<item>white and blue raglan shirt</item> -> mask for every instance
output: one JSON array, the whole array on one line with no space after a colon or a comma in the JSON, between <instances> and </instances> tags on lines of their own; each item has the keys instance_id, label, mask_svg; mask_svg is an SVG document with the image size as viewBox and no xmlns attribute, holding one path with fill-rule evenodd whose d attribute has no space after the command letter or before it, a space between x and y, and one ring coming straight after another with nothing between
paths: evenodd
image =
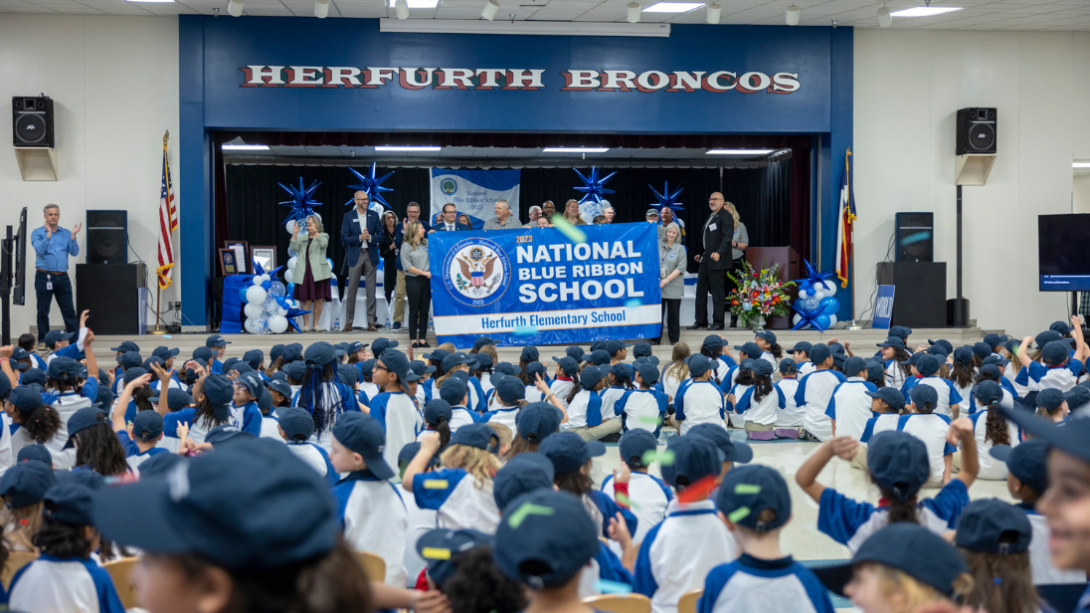
<instances>
[{"instance_id":1,"label":"white and blue raglan shirt","mask_svg":"<svg viewBox=\"0 0 1090 613\"><path fill-rule=\"evenodd\" d=\"M467 387L470 400L469 406L480 415L487 410L486 399L486 395L481 385L481 383L476 377L470 376Z\"/></svg>"},{"instance_id":2,"label":"white and blue raglan shirt","mask_svg":"<svg viewBox=\"0 0 1090 613\"><path fill-rule=\"evenodd\" d=\"M251 434L255 437L261 436L262 422L262 414L255 401L251 401L241 406L237 406L233 401L230 405L230 415L228 419L229 424Z\"/></svg>"},{"instance_id":3,"label":"white and blue raglan shirt","mask_svg":"<svg viewBox=\"0 0 1090 613\"><path fill-rule=\"evenodd\" d=\"M1030 391L1028 387L1028 380L1025 384L1017 382L1017 377L1020 371L1016 372L1015 367L1013 362L1008 362L1003 370L1004 378L1011 382L1015 392L1015 396L1019 398L1023 397Z\"/></svg>"},{"instance_id":4,"label":"white and blue raglan shirt","mask_svg":"<svg viewBox=\"0 0 1090 613\"><path fill-rule=\"evenodd\" d=\"M776 359L772 353L767 351L763 351L759 359L765 360L767 362L773 367L773 372L776 372L778 369L778 363Z\"/></svg>"},{"instance_id":5,"label":"white and blue raglan shirt","mask_svg":"<svg viewBox=\"0 0 1090 613\"><path fill-rule=\"evenodd\" d=\"M797 370L799 378L803 377L811 373L816 371L816 368L812 361L807 360L803 362L797 363ZM777 367L778 370L778 364Z\"/></svg>"},{"instance_id":6,"label":"white and blue raglan shirt","mask_svg":"<svg viewBox=\"0 0 1090 613\"><path fill-rule=\"evenodd\" d=\"M404 563L407 544L408 512L397 486L387 480L380 479L367 469L350 473L333 487L333 494L337 502L338 516L345 540L354 551L373 553L382 557L386 564L385 584L403 589L408 581Z\"/></svg>"},{"instance_id":7,"label":"white and blue raglan shirt","mask_svg":"<svg viewBox=\"0 0 1090 613\"><path fill-rule=\"evenodd\" d=\"M1011 384L1003 377L1001 385L1003 395L1000 401L1000 405L1013 410L1016 397ZM969 416L984 409L981 404L975 401L975 392L969 391L968 400Z\"/></svg>"},{"instance_id":8,"label":"white and blue raglan shirt","mask_svg":"<svg viewBox=\"0 0 1090 613\"><path fill-rule=\"evenodd\" d=\"M475 423L479 423L481 416L476 412L463 405L451 407L452 416L449 425L452 434L465 425L469 425Z\"/></svg>"},{"instance_id":9,"label":"white and blue raglan shirt","mask_svg":"<svg viewBox=\"0 0 1090 613\"><path fill-rule=\"evenodd\" d=\"M612 386L601 391L600 395L602 402L601 410L603 419L619 417L615 410L615 403L631 391L621 386ZM527 400L529 403L529 396Z\"/></svg>"},{"instance_id":10,"label":"white and blue raglan shirt","mask_svg":"<svg viewBox=\"0 0 1090 613\"><path fill-rule=\"evenodd\" d=\"M750 422L762 425L774 425L777 421L779 412L786 407L786 397L777 385L773 383L772 391L759 400L754 399L755 386L746 386L745 390L740 397L736 395L736 402L733 408L734 412L740 416L744 422Z\"/></svg>"},{"instance_id":11,"label":"white and blue raglan shirt","mask_svg":"<svg viewBox=\"0 0 1090 613\"><path fill-rule=\"evenodd\" d=\"M625 432L631 429L641 429L650 431L657 436L665 417L668 404L666 393L648 389L646 390L632 390L614 403L614 411L619 414L622 421L622 428Z\"/></svg>"},{"instance_id":12,"label":"white and blue raglan shirt","mask_svg":"<svg viewBox=\"0 0 1090 613\"><path fill-rule=\"evenodd\" d=\"M668 504L674 498L671 489L660 478L641 471L632 471L628 489L628 496L632 503L630 507L632 513L638 520L636 532L632 534L632 542L641 543L650 529L659 524L665 517ZM615 499L613 474L606 476L600 489L602 495L610 499Z\"/></svg>"},{"instance_id":13,"label":"white and blue raglan shirt","mask_svg":"<svg viewBox=\"0 0 1090 613\"><path fill-rule=\"evenodd\" d=\"M690 384L679 386L674 402L675 412L675 418L680 424L680 434L685 435L693 426L706 423L714 424L725 429L725 417L726 401L719 387L714 382L705 380L691 380Z\"/></svg>"},{"instance_id":14,"label":"white and blue raglan shirt","mask_svg":"<svg viewBox=\"0 0 1090 613\"><path fill-rule=\"evenodd\" d=\"M557 397L566 410L568 406L567 398L575 384L572 379L564 377L559 377L554 379L549 386L551 392L556 394Z\"/></svg>"},{"instance_id":15,"label":"white and blue raglan shirt","mask_svg":"<svg viewBox=\"0 0 1090 613\"><path fill-rule=\"evenodd\" d=\"M41 612L126 613L108 572L90 559L64 558L44 554L15 573L9 591L8 606L13 611Z\"/></svg>"},{"instance_id":16,"label":"white and blue raglan shirt","mask_svg":"<svg viewBox=\"0 0 1090 613\"><path fill-rule=\"evenodd\" d=\"M803 428L813 436L824 442L832 437L831 421L826 414L826 409L834 391L838 385L846 380L842 373L830 369L818 370L803 377L799 382L795 396L795 402L798 407L804 407Z\"/></svg>"},{"instance_id":17,"label":"white and blue raglan shirt","mask_svg":"<svg viewBox=\"0 0 1090 613\"><path fill-rule=\"evenodd\" d=\"M1036 512L1033 503L1020 503L1015 505L1026 513L1032 527L1032 535L1029 547L1030 562L1034 585L1079 584L1086 584L1088 575L1083 571L1058 569L1052 564L1051 553L1048 546L1051 533L1044 517Z\"/></svg>"},{"instance_id":18,"label":"white and blue raglan shirt","mask_svg":"<svg viewBox=\"0 0 1090 613\"><path fill-rule=\"evenodd\" d=\"M841 436L850 436L854 439L859 440L869 419L876 414L871 410L872 398L866 394L877 390L876 386L868 381L863 377L850 377L835 388L826 410L826 415L836 422L836 435Z\"/></svg>"},{"instance_id":19,"label":"white and blue raglan shirt","mask_svg":"<svg viewBox=\"0 0 1090 613\"><path fill-rule=\"evenodd\" d=\"M855 500L827 487L821 494L818 513L818 530L844 545L854 554L865 540L888 523L888 508ZM952 479L935 497L923 499L917 503L917 515L920 525L941 536L947 531L955 528L958 517L969 502L969 495L964 482L959 479Z\"/></svg>"},{"instance_id":20,"label":"white and blue raglan shirt","mask_svg":"<svg viewBox=\"0 0 1090 613\"><path fill-rule=\"evenodd\" d=\"M724 524L717 517L714 503L710 499L685 505L673 499L668 506L666 518L650 530L640 545L633 575L633 591L651 598L653 613L677 613L677 603L685 593L703 587L705 578L714 567L733 561L737 556L736 543Z\"/></svg>"},{"instance_id":21,"label":"white and blue raglan shirt","mask_svg":"<svg viewBox=\"0 0 1090 613\"><path fill-rule=\"evenodd\" d=\"M937 403L932 413L952 416L952 406L961 404L963 400L952 381L935 376L927 377L910 377L900 389L906 400L910 399L910 391L918 385L928 385L936 390L937 398ZM959 414L961 408L959 405Z\"/></svg>"},{"instance_id":22,"label":"white and blue raglan shirt","mask_svg":"<svg viewBox=\"0 0 1090 613\"><path fill-rule=\"evenodd\" d=\"M598 393L584 389L577 393L567 407L568 421L560 425L560 431L574 430L580 428L593 427L601 425L603 421L602 410L602 400Z\"/></svg>"},{"instance_id":23,"label":"white and blue raglan shirt","mask_svg":"<svg viewBox=\"0 0 1090 613\"><path fill-rule=\"evenodd\" d=\"M775 424L777 428L798 428L802 426L805 411L805 407L798 406L795 399L799 383L798 379L794 378L783 378L776 385L784 395L785 399L785 405L777 414L777 419Z\"/></svg>"},{"instance_id":24,"label":"white and blue raglan shirt","mask_svg":"<svg viewBox=\"0 0 1090 613\"><path fill-rule=\"evenodd\" d=\"M12 431L11 432L12 421L6 412L0 412L0 478L5 473L7 469L14 465L17 453L14 449Z\"/></svg>"},{"instance_id":25,"label":"white and blue raglan shirt","mask_svg":"<svg viewBox=\"0 0 1090 613\"><path fill-rule=\"evenodd\" d=\"M317 444L328 453L332 451L332 430L340 414L345 411L360 411L353 391L338 378L333 380L321 382L319 387L312 394L316 396L314 406L308 407L308 402L301 398L302 385L297 392L293 392L292 406L305 408L317 417L315 433L311 437L310 442ZM254 435L258 436L260 428ZM319 431L319 424L323 425Z\"/></svg>"},{"instance_id":26,"label":"white and blue raglan shirt","mask_svg":"<svg viewBox=\"0 0 1090 613\"><path fill-rule=\"evenodd\" d=\"M201 444L210 430L219 424L210 423L211 418L197 418L198 409L194 407L180 409L179 411L171 412L164 416L164 442L168 437L176 440L180 439L176 429L180 423L187 423L189 427L188 438L196 444ZM277 432L277 438L281 440Z\"/></svg>"},{"instance_id":27,"label":"white and blue raglan shirt","mask_svg":"<svg viewBox=\"0 0 1090 613\"><path fill-rule=\"evenodd\" d=\"M913 435L924 443L928 453L930 471L929 484L941 484L945 468L945 456L953 453L958 449L947 442L946 437L949 430L950 418L944 415L934 414L914 414L905 415L891 414L880 414L868 420L859 441L866 445L872 437L880 432L890 430L902 431Z\"/></svg>"},{"instance_id":28,"label":"white and blue raglan shirt","mask_svg":"<svg viewBox=\"0 0 1090 613\"><path fill-rule=\"evenodd\" d=\"M708 574L704 584L703 594L697 604L697 613L732 613L744 611L759 611L763 613L833 613L834 609L826 588L810 570L789 556L775 560L759 559L744 553L736 561L716 567Z\"/></svg>"},{"instance_id":29,"label":"white and blue raglan shirt","mask_svg":"<svg viewBox=\"0 0 1090 613\"><path fill-rule=\"evenodd\" d=\"M714 368L713 377L721 382L729 376L732 370L736 369L738 365L732 358L724 354L721 354L712 360Z\"/></svg>"},{"instance_id":30,"label":"white and blue raglan shirt","mask_svg":"<svg viewBox=\"0 0 1090 613\"><path fill-rule=\"evenodd\" d=\"M155 455L162 453L170 453L170 451L156 446L151 447L147 451L141 452L135 441L131 439L126 431L120 430L115 433L126 454L126 462L130 469L135 470L146 460Z\"/></svg>"},{"instance_id":31,"label":"white and blue raglan shirt","mask_svg":"<svg viewBox=\"0 0 1090 613\"><path fill-rule=\"evenodd\" d=\"M477 478L461 468L445 468L434 471L415 475L412 483L415 500L418 508L437 510L437 527L455 530L466 528L474 529L487 534L495 534L500 517L499 512L493 497L493 485L491 479L479 483Z\"/></svg>"},{"instance_id":32,"label":"white and blue raglan shirt","mask_svg":"<svg viewBox=\"0 0 1090 613\"><path fill-rule=\"evenodd\" d=\"M900 364L895 358L891 360L885 360L885 365L886 381L888 386L893 387L900 390L908 377Z\"/></svg>"},{"instance_id":33,"label":"white and blue raglan shirt","mask_svg":"<svg viewBox=\"0 0 1090 613\"><path fill-rule=\"evenodd\" d=\"M383 453L384 460L391 466L398 467L398 456L404 446L416 441L419 433L424 429L425 423L413 397L404 392L385 392L377 395L371 402L370 413L382 426L386 434L386 443ZM452 418L451 429L453 433L454 427Z\"/></svg>"},{"instance_id":34,"label":"white and blue raglan shirt","mask_svg":"<svg viewBox=\"0 0 1090 613\"><path fill-rule=\"evenodd\" d=\"M1063 392L1068 391L1077 384L1079 376L1083 373L1083 363L1070 358L1066 363L1056 366L1046 366L1038 362L1031 362L1020 370L1015 378L1015 385L1025 386L1027 391L1037 391L1049 388L1056 388Z\"/></svg>"},{"instance_id":35,"label":"white and blue raglan shirt","mask_svg":"<svg viewBox=\"0 0 1090 613\"><path fill-rule=\"evenodd\" d=\"M340 478L337 472L334 468L327 453L320 447L313 443L302 441L286 441L287 448L298 458L314 469L317 473L323 477L329 482L331 486L336 484Z\"/></svg>"},{"instance_id":36,"label":"white and blue raglan shirt","mask_svg":"<svg viewBox=\"0 0 1090 613\"><path fill-rule=\"evenodd\" d=\"M988 410L971 413L969 417L973 424L979 468L977 478L985 480L1007 480L1008 470L1006 463L991 456L990 451L995 443L991 441L986 441L987 430ZM1004 418L1000 417L1005 424L1009 434L1008 445L1012 447L1019 445L1019 430L1017 426Z\"/></svg>"},{"instance_id":37,"label":"white and blue raglan shirt","mask_svg":"<svg viewBox=\"0 0 1090 613\"><path fill-rule=\"evenodd\" d=\"M525 386L525 402L528 404L536 402L544 401L545 397L540 390L537 389L536 385Z\"/></svg>"},{"instance_id":38,"label":"white and blue raglan shirt","mask_svg":"<svg viewBox=\"0 0 1090 613\"><path fill-rule=\"evenodd\" d=\"M358 382L359 391L367 396L368 402L381 392L376 383L363 381L361 376L359 383ZM427 386L421 385L421 387L431 387Z\"/></svg>"},{"instance_id":39,"label":"white and blue raglan shirt","mask_svg":"<svg viewBox=\"0 0 1090 613\"><path fill-rule=\"evenodd\" d=\"M55 470L67 470L74 467L76 451L74 448L64 449L69 437L67 424L72 415L80 409L92 406L94 400L97 396L98 383L96 378L92 376L85 381L80 392L68 391L59 395L50 403L56 411L60 419L61 425L53 439L44 443L52 455Z\"/></svg>"},{"instance_id":40,"label":"white and blue raglan shirt","mask_svg":"<svg viewBox=\"0 0 1090 613\"><path fill-rule=\"evenodd\" d=\"M275 440L283 440L279 433L279 425L278 420L275 415L275 410L279 407L273 407L268 415L262 415L261 425L259 438L271 438Z\"/></svg>"},{"instance_id":41,"label":"white and blue raglan shirt","mask_svg":"<svg viewBox=\"0 0 1090 613\"><path fill-rule=\"evenodd\" d=\"M501 405L497 402L494 409L484 414L482 418L482 423L498 423L506 426L514 432L517 431L516 421L520 406L508 407Z\"/></svg>"}]
</instances>

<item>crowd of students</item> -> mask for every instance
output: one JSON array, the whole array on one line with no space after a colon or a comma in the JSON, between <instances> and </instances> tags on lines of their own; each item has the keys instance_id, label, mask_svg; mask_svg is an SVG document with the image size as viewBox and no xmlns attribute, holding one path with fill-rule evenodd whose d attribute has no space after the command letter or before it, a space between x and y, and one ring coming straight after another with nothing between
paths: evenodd
<instances>
[{"instance_id":1,"label":"crowd of students","mask_svg":"<svg viewBox=\"0 0 1090 613\"><path fill-rule=\"evenodd\" d=\"M872 357L855 356L849 343L796 344L786 352L768 330L731 350L717 333L706 337L697 353L681 342L660 362L647 342L600 341L545 358L537 347L523 346L518 364L500 362L492 340L483 336L465 353L447 344L419 355L393 341L289 344L228 357L228 340L214 334L187 359L165 345L145 352L133 341L101 349L84 313L78 332L48 336L49 354L37 356L32 335L0 350L0 394L5 410L0 436L0 495L6 503L0 564L15 550L40 554L16 573L5 596L10 610L34 612L121 611L120 598L102 563L136 554L142 559L133 579L147 611L302 613L408 608L427 613L590 611L583 598L624 590L646 595L655 613L675 613L683 596L699 589L698 611L831 611L830 591L847 596L864 612L954 611L958 605L1000 613L1034 613L1084 590L1090 561L1090 420L1083 418L1090 396L1084 360L1090 355L1077 319L1021 341L990 335L975 345L956 348L940 339L908 349L911 330L896 325ZM843 565L810 569L784 553L780 537L793 512L786 480L777 470L753 461L753 447L732 438L732 429L757 442L783 438L819 441L794 480L818 506L817 530L847 547L853 557ZM819 481L821 470L832 461L848 462L878 488L878 504L854 499ZM970 501L969 488L978 479L1005 480L1016 505L989 498ZM620 468L596 487L592 462L607 453L618 453ZM366 576L355 554L375 554L385 562L385 576ZM1090 611L1089 591L1077 609Z\"/></svg>"}]
</instances>

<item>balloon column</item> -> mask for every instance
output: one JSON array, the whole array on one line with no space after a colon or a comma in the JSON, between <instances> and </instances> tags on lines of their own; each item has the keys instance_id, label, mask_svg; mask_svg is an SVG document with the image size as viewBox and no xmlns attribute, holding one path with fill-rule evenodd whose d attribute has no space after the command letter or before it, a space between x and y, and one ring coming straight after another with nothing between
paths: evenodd
<instances>
[{"instance_id":1,"label":"balloon column","mask_svg":"<svg viewBox=\"0 0 1090 613\"><path fill-rule=\"evenodd\" d=\"M796 313L793 317L793 331L811 326L822 332L834 325L837 321L836 313L839 309L839 301L835 296L837 289L836 283L828 279L835 274L831 272L816 272L809 262L804 260L807 278L797 280L798 286L798 297L792 306Z\"/></svg>"},{"instance_id":2,"label":"balloon column","mask_svg":"<svg viewBox=\"0 0 1090 613\"><path fill-rule=\"evenodd\" d=\"M246 317L244 326L246 331L255 334L274 333L278 334L286 331L289 326L302 333L293 318L310 312L298 308L298 302L291 300L289 288L285 286L275 277L282 267L270 272L265 271L257 261L253 263L255 274L250 276L251 283L240 288L240 298L245 305L244 310Z\"/></svg>"}]
</instances>

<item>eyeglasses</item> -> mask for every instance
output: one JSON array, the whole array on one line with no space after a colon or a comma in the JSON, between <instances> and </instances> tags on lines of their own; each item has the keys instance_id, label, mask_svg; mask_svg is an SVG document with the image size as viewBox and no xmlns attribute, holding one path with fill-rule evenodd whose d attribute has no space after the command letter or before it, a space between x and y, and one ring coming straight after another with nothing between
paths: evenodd
<instances>
[{"instance_id":1,"label":"eyeglasses","mask_svg":"<svg viewBox=\"0 0 1090 613\"><path fill-rule=\"evenodd\" d=\"M379 369L383 370L387 372L392 372L392 371L384 366L376 364L374 367L374 370L379 370Z\"/></svg>"}]
</instances>

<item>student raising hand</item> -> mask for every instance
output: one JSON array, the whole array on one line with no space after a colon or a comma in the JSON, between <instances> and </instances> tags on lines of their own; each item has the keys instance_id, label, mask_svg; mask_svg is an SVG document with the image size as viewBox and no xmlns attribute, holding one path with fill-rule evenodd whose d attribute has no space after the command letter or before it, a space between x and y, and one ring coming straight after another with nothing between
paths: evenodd
<instances>
[{"instance_id":1,"label":"student raising hand","mask_svg":"<svg viewBox=\"0 0 1090 613\"><path fill-rule=\"evenodd\" d=\"M952 478L961 480L967 488L974 483L979 471L979 466L973 422L967 417L962 417L951 422L947 435L947 441L952 445L961 445L961 470Z\"/></svg>"}]
</instances>

